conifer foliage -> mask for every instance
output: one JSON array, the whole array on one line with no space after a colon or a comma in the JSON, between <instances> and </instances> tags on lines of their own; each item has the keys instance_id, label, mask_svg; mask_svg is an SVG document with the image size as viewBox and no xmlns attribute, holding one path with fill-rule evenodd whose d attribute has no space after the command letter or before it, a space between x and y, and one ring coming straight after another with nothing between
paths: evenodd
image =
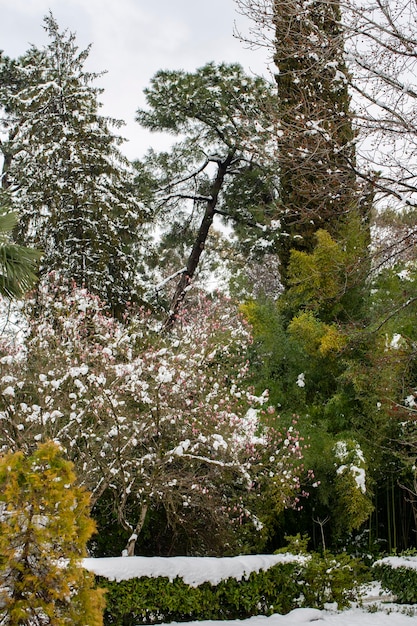
<instances>
[{"instance_id":1,"label":"conifer foliage","mask_svg":"<svg viewBox=\"0 0 417 626\"><path fill-rule=\"evenodd\" d=\"M241 233L246 245L246 253L252 252L260 235L270 228L267 207L274 195L274 172L268 165L264 157L266 140L271 136L268 113L272 100L273 89L264 79L247 75L239 64L219 64L209 63L193 72L175 71L160 71L153 77L150 87L145 90L148 106L148 110L138 110L137 119L141 125L153 131L167 132L180 138L169 153L156 154L151 151L143 163L136 163L139 182L147 181L151 204L164 236L158 254L159 265L173 239L176 249L184 242L187 248L182 263L185 269L176 268L175 276L180 276L172 301L167 325L171 326L200 263L201 255L207 244L210 230L216 216L220 216Z\"/></svg>"},{"instance_id":2,"label":"conifer foliage","mask_svg":"<svg viewBox=\"0 0 417 626\"><path fill-rule=\"evenodd\" d=\"M63 276L99 295L109 308L120 309L135 294L135 266L132 249L142 209L131 194L129 166L118 148L122 140L112 130L121 127L121 122L100 115L98 97L101 90L92 84L100 75L87 72L84 67L90 49L79 51L73 34L60 30L53 16L45 17L45 29L51 41L43 50L32 46L25 55L15 61L3 57L0 67L2 85L0 95L6 133L1 145L4 158L3 187L12 200L12 206L19 214L19 224L16 230L17 240L21 244L34 246L44 251L41 272L59 270Z\"/></svg>"},{"instance_id":3,"label":"conifer foliage","mask_svg":"<svg viewBox=\"0 0 417 626\"><path fill-rule=\"evenodd\" d=\"M101 591L92 589L93 579L80 566L80 560L85 554L85 546L94 529L94 524L89 515L89 498L87 492L76 486L72 464L64 459L58 446L51 442L40 445L29 457L20 452L8 453L0 458L0 622L6 626L44 626L48 625L61 626L68 624L88 626L99 626L102 622L102 611L103 605Z\"/></svg>"}]
</instances>

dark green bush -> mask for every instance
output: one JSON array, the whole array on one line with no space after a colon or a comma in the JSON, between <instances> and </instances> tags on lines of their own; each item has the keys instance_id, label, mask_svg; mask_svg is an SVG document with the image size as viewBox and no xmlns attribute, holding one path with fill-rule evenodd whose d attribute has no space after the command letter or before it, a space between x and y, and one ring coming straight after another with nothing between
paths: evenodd
<instances>
[{"instance_id":1,"label":"dark green bush","mask_svg":"<svg viewBox=\"0 0 417 626\"><path fill-rule=\"evenodd\" d=\"M298 554L308 557L301 570L298 582L300 593L299 606L322 609L326 603L336 603L339 610L348 607L350 603L360 597L360 590L363 584L371 580L370 570L363 561L345 552L335 555L327 551L322 553L314 552L309 553L307 549L310 537L298 534L294 536L285 536L289 546L276 551L282 553Z\"/></svg>"},{"instance_id":2,"label":"dark green bush","mask_svg":"<svg viewBox=\"0 0 417 626\"><path fill-rule=\"evenodd\" d=\"M389 559L383 560L376 563L373 568L376 579L380 581L383 588L391 593L395 596L398 603L412 604L417 603L417 569L404 565L399 567L393 566ZM417 559L413 558L414 564Z\"/></svg>"},{"instance_id":3,"label":"dark green bush","mask_svg":"<svg viewBox=\"0 0 417 626\"><path fill-rule=\"evenodd\" d=\"M335 555L325 552L324 554L312 553L309 560L303 569L300 587L303 598L301 606L305 607L322 609L326 603L336 603L339 609L347 608L352 601L357 600L360 596L360 587L370 580L369 569L359 560L345 553Z\"/></svg>"}]
</instances>

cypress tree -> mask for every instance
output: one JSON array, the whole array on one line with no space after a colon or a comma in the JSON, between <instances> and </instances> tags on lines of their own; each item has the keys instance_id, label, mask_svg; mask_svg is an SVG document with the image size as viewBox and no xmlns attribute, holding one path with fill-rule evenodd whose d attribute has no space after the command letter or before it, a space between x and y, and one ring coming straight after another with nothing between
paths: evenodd
<instances>
[{"instance_id":1,"label":"cypress tree","mask_svg":"<svg viewBox=\"0 0 417 626\"><path fill-rule=\"evenodd\" d=\"M368 207L362 207L363 193L357 182L353 167L355 163L355 133L353 129L348 88L349 76L344 57L344 45L339 1L329 2L304 0L274 1L275 52L274 59L278 71L276 77L278 92L277 114L279 122L278 152L280 193L279 214L282 231L281 244L279 252L283 281L286 285L291 248L311 253L316 243L315 233L320 229L326 229L332 237L338 238L340 229L354 210L367 218Z\"/></svg>"}]
</instances>

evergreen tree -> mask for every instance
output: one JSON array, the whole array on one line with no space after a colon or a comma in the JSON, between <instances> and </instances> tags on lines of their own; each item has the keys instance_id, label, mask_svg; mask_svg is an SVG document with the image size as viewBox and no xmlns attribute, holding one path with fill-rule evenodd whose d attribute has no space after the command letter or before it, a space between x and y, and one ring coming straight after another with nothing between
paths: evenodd
<instances>
[{"instance_id":1,"label":"evergreen tree","mask_svg":"<svg viewBox=\"0 0 417 626\"><path fill-rule=\"evenodd\" d=\"M238 0L238 4L264 25L269 19L276 67L277 96L275 110L277 143L275 153L278 181L278 198L274 215L281 225L278 246L279 267L284 289L275 304L249 303L243 307L255 330L254 378L271 389L271 396L284 414L300 413L303 434L312 438L311 459L321 484L314 497L307 503L305 516L296 522L313 536L313 520L331 519L332 541L336 541L361 525L368 517L372 508L371 476L367 473L365 482L360 486L352 470L355 462L363 473L374 451L368 443L365 416L370 406L358 392L357 379L352 372L369 347L365 338L358 341L359 329L366 321L366 305L369 286L366 281L369 268L370 214L370 198L366 188L358 183L356 171L356 137L348 88L350 75L345 61L344 36L339 2L297 0L261 2L257 0ZM354 461L337 474L337 468L342 466L336 452L345 446Z\"/></svg>"},{"instance_id":2,"label":"evergreen tree","mask_svg":"<svg viewBox=\"0 0 417 626\"><path fill-rule=\"evenodd\" d=\"M54 17L50 14L45 20L45 28L51 41L43 50L33 47L17 61L2 58L0 99L4 110L4 124L8 134L1 146L4 157L3 186L12 197L13 207L20 215L15 239L21 244L35 246L43 250L41 274L57 269L66 280L73 280L101 297L108 307L119 313L123 310L125 303L135 297L135 271L134 246L138 236L138 226L142 210L133 196L129 168L120 151L121 139L113 133L112 127L119 128L122 123L99 115L99 90L92 82L99 76L83 69L90 50L78 51L74 34L60 31Z\"/></svg>"},{"instance_id":3,"label":"evergreen tree","mask_svg":"<svg viewBox=\"0 0 417 626\"><path fill-rule=\"evenodd\" d=\"M335 475L335 442L359 440L367 461L375 511L369 522L369 539L385 540L388 550L414 545L416 506L415 442L416 362L414 321L416 301L415 282L415 140L416 58L412 51L416 48L414 8L409 2L314 1L236 0L240 8L256 21L255 29L264 44L270 45L277 64L279 143L280 201L284 231L288 236L279 255L286 289L277 306L246 304L246 314L254 320L258 350L254 358L262 382L286 411L298 410L306 417L303 423L312 438L312 463L322 483L314 503L316 520L330 518L327 531L360 518L370 506L364 497L353 497L345 478L352 484L352 476ZM369 215L372 201L379 209L373 217L372 261L369 252ZM355 112L349 105L349 93L354 94ZM312 512L304 520L310 533ZM357 180L366 181L362 189Z\"/></svg>"},{"instance_id":4,"label":"evergreen tree","mask_svg":"<svg viewBox=\"0 0 417 626\"><path fill-rule=\"evenodd\" d=\"M81 568L80 561L85 554L85 546L93 531L94 525L88 514L89 500L87 493L75 484L75 476L70 462L64 460L57 445L51 442L43 444L30 456L25 456L22 452L8 453L0 458L0 623L10 626L54 625L59 626L71 623L86 626L99 626L102 622L103 605L101 591L93 589L94 578Z\"/></svg>"},{"instance_id":5,"label":"evergreen tree","mask_svg":"<svg viewBox=\"0 0 417 626\"><path fill-rule=\"evenodd\" d=\"M172 273L180 278L172 298L167 326L172 324L199 265L215 216L220 216L235 228L245 233L247 248L262 236L270 223L268 208L274 194L274 174L264 156L265 132L273 90L264 79L248 77L238 64L227 65L210 63L192 73L177 71L161 71L156 74L149 88L145 91L149 109L138 111L138 121L149 130L167 132L183 138L169 153L156 154L151 152L143 163L136 164L141 192L148 190L157 218L162 222L163 244L156 254L158 266L163 265L161 248L183 243L182 267L173 268ZM255 237L248 234L248 227L257 232Z\"/></svg>"}]
</instances>

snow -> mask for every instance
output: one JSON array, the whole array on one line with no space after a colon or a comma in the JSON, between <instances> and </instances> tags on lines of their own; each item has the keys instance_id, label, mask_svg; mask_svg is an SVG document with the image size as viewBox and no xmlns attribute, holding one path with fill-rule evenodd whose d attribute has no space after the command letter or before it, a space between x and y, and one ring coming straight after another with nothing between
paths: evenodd
<instances>
[{"instance_id":1,"label":"snow","mask_svg":"<svg viewBox=\"0 0 417 626\"><path fill-rule=\"evenodd\" d=\"M172 580L178 576L191 586L197 586L205 582L217 584L222 580L232 577L239 579L249 576L250 572L268 569L277 563L287 562L305 558L288 554L278 555L247 555L226 558L204 557L140 557L90 558L84 559L84 567L88 570L112 580L124 580L135 577L146 576L164 576ZM349 610L339 611L332 605L323 610L304 608L296 609L285 615L275 614L269 617L256 616L246 620L238 620L222 621L223 626L278 626L301 625L315 623L325 626L414 626L416 617L412 606L400 606L392 603L386 604L380 600L378 587L369 587L368 595L365 595L363 607L353 606ZM397 566L404 565L417 568L417 560L397 557L383 560L393 562ZM208 620L181 625L184 626L218 626L219 622ZM371 611L367 610L370 605Z\"/></svg>"},{"instance_id":2,"label":"snow","mask_svg":"<svg viewBox=\"0 0 417 626\"><path fill-rule=\"evenodd\" d=\"M92 558L84 559L83 564L86 569L106 578L119 581L142 576L156 577L161 576L168 577L170 582L179 576L186 584L195 587L207 582L217 585L221 581L232 577L238 580L249 577L252 572L266 570L279 563L303 562L306 557L288 554L276 554L274 555L247 555L220 558L214 557L127 557Z\"/></svg>"},{"instance_id":3,"label":"snow","mask_svg":"<svg viewBox=\"0 0 417 626\"><path fill-rule=\"evenodd\" d=\"M402 556L400 557L387 557L380 560L375 563L375 565L388 565L392 568L404 567L409 569L413 569L417 570L417 558L410 556Z\"/></svg>"},{"instance_id":4,"label":"snow","mask_svg":"<svg viewBox=\"0 0 417 626\"><path fill-rule=\"evenodd\" d=\"M305 386L305 375L304 373L300 373L298 376L296 383L300 388L306 387Z\"/></svg>"},{"instance_id":5,"label":"snow","mask_svg":"<svg viewBox=\"0 0 417 626\"><path fill-rule=\"evenodd\" d=\"M366 477L365 470L354 465L353 466L352 464L350 469L354 477L354 479L358 488L363 492L361 493L366 493Z\"/></svg>"},{"instance_id":6,"label":"snow","mask_svg":"<svg viewBox=\"0 0 417 626\"><path fill-rule=\"evenodd\" d=\"M246 620L221 621L224 626L278 626L301 625L315 623L321 626L412 626L415 622L415 617L395 613L385 614L380 612L376 613L369 613L360 609L353 609L340 613L307 608L305 609L296 609L285 615L275 614L269 617L256 616ZM218 626L218 622L214 621L199 621L197 626Z\"/></svg>"},{"instance_id":7,"label":"snow","mask_svg":"<svg viewBox=\"0 0 417 626\"><path fill-rule=\"evenodd\" d=\"M399 349L404 345L404 341L402 335L396 332L393 336L391 341L389 345L392 349Z\"/></svg>"},{"instance_id":8,"label":"snow","mask_svg":"<svg viewBox=\"0 0 417 626\"><path fill-rule=\"evenodd\" d=\"M336 458L343 462L350 456L351 457L351 461L349 465L343 464L337 468L336 473L339 474L343 474L346 470L351 473L355 481L357 488L361 490L363 494L366 493L366 476L365 469L361 465L365 461L364 456L359 444L355 443L354 448L349 450L346 441L338 441L334 447L334 451ZM352 457L356 462L356 463L352 461Z\"/></svg>"}]
</instances>

